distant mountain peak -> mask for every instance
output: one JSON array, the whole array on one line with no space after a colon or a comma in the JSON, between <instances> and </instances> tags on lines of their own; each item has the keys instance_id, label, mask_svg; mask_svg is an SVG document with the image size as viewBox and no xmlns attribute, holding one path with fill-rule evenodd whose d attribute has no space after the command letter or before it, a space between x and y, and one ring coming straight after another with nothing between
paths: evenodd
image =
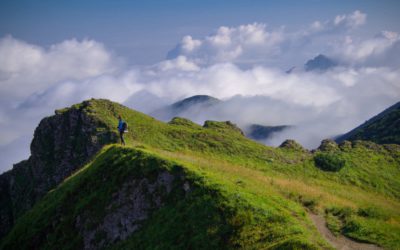
<instances>
[{"instance_id":1,"label":"distant mountain peak","mask_svg":"<svg viewBox=\"0 0 400 250\"><path fill-rule=\"evenodd\" d=\"M256 124L250 124L246 129L246 136L252 139L262 141L268 139L270 139L273 135L273 134L281 132L286 129L290 128L292 126L287 125L271 126Z\"/></svg>"},{"instance_id":2,"label":"distant mountain peak","mask_svg":"<svg viewBox=\"0 0 400 250\"><path fill-rule=\"evenodd\" d=\"M189 97L177 102L171 105L175 108L184 108L192 105L201 104L214 104L220 102L220 100L214 97L207 95L196 95Z\"/></svg>"},{"instance_id":3,"label":"distant mountain peak","mask_svg":"<svg viewBox=\"0 0 400 250\"><path fill-rule=\"evenodd\" d=\"M324 71L334 67L338 66L338 63L334 60L322 54L319 54L319 55L309 60L305 63L304 67L306 71Z\"/></svg>"},{"instance_id":4,"label":"distant mountain peak","mask_svg":"<svg viewBox=\"0 0 400 250\"><path fill-rule=\"evenodd\" d=\"M176 102L163 108L152 111L151 115L161 120L167 121L173 119L171 118L178 116L182 117L186 116L183 113L190 111L197 110L197 111L201 110L205 110L221 102L222 101L212 96L206 95L195 95Z\"/></svg>"}]
</instances>

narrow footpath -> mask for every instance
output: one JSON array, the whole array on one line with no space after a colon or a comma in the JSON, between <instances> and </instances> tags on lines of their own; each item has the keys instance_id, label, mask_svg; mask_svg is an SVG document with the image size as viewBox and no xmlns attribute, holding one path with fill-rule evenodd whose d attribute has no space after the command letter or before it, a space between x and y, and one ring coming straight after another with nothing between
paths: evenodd
<instances>
[{"instance_id":1,"label":"narrow footpath","mask_svg":"<svg viewBox=\"0 0 400 250\"><path fill-rule=\"evenodd\" d=\"M314 214L313 213L309 213L309 215L311 219L322 236L335 248L339 250L383 250L383 248L377 246L372 244L365 243L361 243L353 240L342 235L340 235L337 237L329 230L326 224L325 218L323 216Z\"/></svg>"}]
</instances>

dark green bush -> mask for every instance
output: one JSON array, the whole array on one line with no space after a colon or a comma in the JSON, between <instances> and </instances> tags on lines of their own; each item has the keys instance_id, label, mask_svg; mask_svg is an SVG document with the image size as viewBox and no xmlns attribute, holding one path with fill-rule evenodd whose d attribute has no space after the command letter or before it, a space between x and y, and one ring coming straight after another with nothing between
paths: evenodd
<instances>
[{"instance_id":1,"label":"dark green bush","mask_svg":"<svg viewBox=\"0 0 400 250\"><path fill-rule=\"evenodd\" d=\"M345 165L345 160L340 158L337 154L333 153L319 153L315 155L314 160L316 166L322 170L327 171L336 172L343 168Z\"/></svg>"},{"instance_id":2,"label":"dark green bush","mask_svg":"<svg viewBox=\"0 0 400 250\"><path fill-rule=\"evenodd\" d=\"M331 214L336 217L340 218L341 220L345 220L351 216L354 212L352 208L348 207L330 207L325 210L326 214Z\"/></svg>"},{"instance_id":3,"label":"dark green bush","mask_svg":"<svg viewBox=\"0 0 400 250\"><path fill-rule=\"evenodd\" d=\"M389 217L390 216L386 214L382 212L382 211L375 207L371 206L367 207L359 208L357 212L358 215L364 217L379 219L387 220Z\"/></svg>"}]
</instances>

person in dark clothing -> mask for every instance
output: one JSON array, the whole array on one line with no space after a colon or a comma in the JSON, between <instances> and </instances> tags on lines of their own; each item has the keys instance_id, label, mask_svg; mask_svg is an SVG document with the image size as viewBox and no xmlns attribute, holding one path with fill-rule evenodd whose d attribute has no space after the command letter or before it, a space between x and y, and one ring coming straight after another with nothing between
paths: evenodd
<instances>
[{"instance_id":1,"label":"person in dark clothing","mask_svg":"<svg viewBox=\"0 0 400 250\"><path fill-rule=\"evenodd\" d=\"M118 129L120 137L121 145L125 145L125 141L123 136L126 129L126 124L122 119L120 115L118 117L119 122L118 123Z\"/></svg>"}]
</instances>

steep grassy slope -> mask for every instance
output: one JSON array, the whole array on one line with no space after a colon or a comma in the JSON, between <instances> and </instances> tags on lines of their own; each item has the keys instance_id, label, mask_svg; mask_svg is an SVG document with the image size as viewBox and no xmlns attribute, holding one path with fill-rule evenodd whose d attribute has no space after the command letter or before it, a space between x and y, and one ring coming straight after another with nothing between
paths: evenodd
<instances>
[{"instance_id":1,"label":"steep grassy slope","mask_svg":"<svg viewBox=\"0 0 400 250\"><path fill-rule=\"evenodd\" d=\"M343 135L339 137L336 141L340 142L346 140L367 140L382 144L395 143L400 145L400 101L364 123L358 127Z\"/></svg>"},{"instance_id":2,"label":"steep grassy slope","mask_svg":"<svg viewBox=\"0 0 400 250\"><path fill-rule=\"evenodd\" d=\"M373 242L389 249L398 249L400 245L400 231L399 222L400 218L399 187L399 150L397 146L395 153L388 151L382 147L378 146L378 151L369 147L374 144L358 142L350 147L344 145L335 153L346 160L346 166L338 172L328 172L322 171L315 166L313 156L308 153L302 153L288 149L284 150L285 158L274 157L263 164L248 165L244 169L242 164L212 159L207 159L186 154L166 152L162 153L175 159L179 159L185 162L190 162L204 171L215 171L223 178L244 185L257 197L271 197L271 191L279 196L299 203L308 210L325 215L328 221L328 225L334 232L343 234L352 238L367 242ZM367 214L363 211L373 211Z\"/></svg>"},{"instance_id":3,"label":"steep grassy slope","mask_svg":"<svg viewBox=\"0 0 400 250\"><path fill-rule=\"evenodd\" d=\"M183 118L177 118L166 124L117 104L104 100L92 100L83 104L82 111L104 123L104 131L115 131L119 114L129 123L129 131L126 135L129 148L112 147L104 149L95 160L51 192L27 214L18 220L13 230L3 242L2 248L7 249L23 242L26 248L37 246L50 249L83 246L112 247L120 250L135 246L151 249L167 249L177 245L181 248L248 248L259 249L270 247L291 249L295 246L301 249L328 248L308 218L307 211L324 214L332 231L360 240L377 244L389 249L400 249L400 147L396 145L379 145L363 141L345 142L339 146L333 142L324 143L317 152L311 153L292 142L285 143L285 147L277 148L266 147L245 138L237 127L230 123L209 121L203 127ZM336 172L322 170L315 165L315 157L319 154L337 157L345 162L343 168ZM134 214L125 212L133 209L126 200L143 198L140 194L150 193L149 201ZM121 228L111 223L111 218L126 218L134 218L130 221L121 221ZM57 112L69 112L65 109Z\"/></svg>"},{"instance_id":4,"label":"steep grassy slope","mask_svg":"<svg viewBox=\"0 0 400 250\"><path fill-rule=\"evenodd\" d=\"M233 183L212 172L203 173L191 165L182 165L172 161L164 160L158 155L137 149L113 146L107 148L96 157L93 162L68 179L55 190L51 192L19 221L2 245L1 249L71 249L109 247L116 249L244 249L248 248L255 249L314 249L328 247L317 235L301 207L294 202L283 199L275 194L263 197L254 196L247 189L244 183ZM128 183L135 183L130 190L133 194L138 188L145 195L140 202L147 204L143 209L141 217L112 217L127 220L110 230L110 224L105 228L109 214L119 210L126 204L117 202L122 198L116 198ZM168 185L145 185L143 179L152 184L159 182L162 174L170 179ZM132 233L123 238L112 238L115 232ZM126 191L122 197L129 201L138 203L138 197L134 200L129 200L129 195ZM134 206L130 213L138 212L138 208ZM150 205L159 202L155 207Z\"/></svg>"}]
</instances>

